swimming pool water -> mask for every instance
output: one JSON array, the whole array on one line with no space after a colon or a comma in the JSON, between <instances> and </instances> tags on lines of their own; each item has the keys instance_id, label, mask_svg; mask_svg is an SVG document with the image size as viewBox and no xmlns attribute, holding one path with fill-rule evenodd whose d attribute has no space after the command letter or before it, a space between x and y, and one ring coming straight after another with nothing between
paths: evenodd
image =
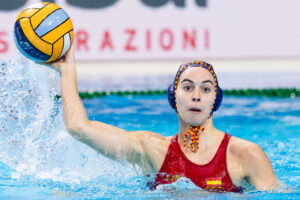
<instances>
[{"instance_id":1,"label":"swimming pool water","mask_svg":"<svg viewBox=\"0 0 300 200\"><path fill-rule=\"evenodd\" d=\"M222 105L214 116L214 124L217 128L230 134L259 144L267 154L273 166L276 175L287 187L271 192L258 191L249 189L243 194L223 193L215 193L203 191L184 178L179 179L176 183L160 187L155 191L149 190L146 185L147 181L137 166L133 166L125 162L115 162L98 154L94 150L72 138L67 132L63 123L61 101L55 101L54 97L58 91L50 84L59 80L56 72L41 67L37 70L32 70L35 66L31 65L23 68L13 62L0 65L0 106L0 199L95 199L102 198L125 199L193 199L203 198L208 199L299 199L300 185L300 153L299 141L300 133L300 98L288 99L264 98L225 97ZM177 117L175 113L169 106L165 95L157 95L155 96L110 96L83 101L90 120L96 120L128 130L147 130L159 133L166 137L176 134L178 130Z\"/></svg>"}]
</instances>

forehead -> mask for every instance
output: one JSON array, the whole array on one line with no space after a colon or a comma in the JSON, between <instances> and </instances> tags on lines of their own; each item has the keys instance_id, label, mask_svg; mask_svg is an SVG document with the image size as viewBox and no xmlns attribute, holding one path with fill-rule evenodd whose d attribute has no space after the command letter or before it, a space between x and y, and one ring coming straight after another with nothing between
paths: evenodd
<instances>
[{"instance_id":1,"label":"forehead","mask_svg":"<svg viewBox=\"0 0 300 200\"><path fill-rule=\"evenodd\" d=\"M191 80L196 83L199 82L201 82L207 80L211 80L214 84L214 79L212 74L206 69L202 67L191 67L187 69L180 75L179 82L181 82L181 80L187 79Z\"/></svg>"}]
</instances>

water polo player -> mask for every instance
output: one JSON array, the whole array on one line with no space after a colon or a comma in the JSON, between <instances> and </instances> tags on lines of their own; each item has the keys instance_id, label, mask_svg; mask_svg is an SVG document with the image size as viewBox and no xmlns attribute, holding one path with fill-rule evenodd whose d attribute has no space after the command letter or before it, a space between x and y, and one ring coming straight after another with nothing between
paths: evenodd
<instances>
[{"instance_id":1,"label":"water polo player","mask_svg":"<svg viewBox=\"0 0 300 200\"><path fill-rule=\"evenodd\" d=\"M88 145L107 157L117 160L126 158L131 163L138 164L146 174L162 172L156 176L155 182L151 185L154 189L159 184L172 183L182 176L189 178L196 185L204 189L234 192L240 192L242 184L245 180L253 185L257 190L268 190L278 187L279 183L273 171L270 161L264 152L258 145L233 136L216 129L213 125L213 112L217 110L222 100L222 92L212 66L204 62L192 62L181 65L168 91L169 102L176 112L179 120L179 133L172 137L164 137L159 134L148 131L127 131L101 122L89 120L78 93L75 62L73 45L67 55L53 64L61 73L61 91L65 124L70 134L80 141Z\"/></svg>"}]
</instances>

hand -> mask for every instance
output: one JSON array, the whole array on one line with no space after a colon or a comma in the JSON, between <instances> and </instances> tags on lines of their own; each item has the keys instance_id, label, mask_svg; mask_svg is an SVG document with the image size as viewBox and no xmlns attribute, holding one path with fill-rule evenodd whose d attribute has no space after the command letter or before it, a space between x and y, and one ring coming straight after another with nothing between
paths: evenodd
<instances>
[{"instance_id":1,"label":"hand","mask_svg":"<svg viewBox=\"0 0 300 200\"><path fill-rule=\"evenodd\" d=\"M63 56L57 60L49 64L52 66L56 69L60 71L60 73L62 69L66 67L75 66L76 61L75 60L75 41L74 39L69 49L64 56Z\"/></svg>"}]
</instances>

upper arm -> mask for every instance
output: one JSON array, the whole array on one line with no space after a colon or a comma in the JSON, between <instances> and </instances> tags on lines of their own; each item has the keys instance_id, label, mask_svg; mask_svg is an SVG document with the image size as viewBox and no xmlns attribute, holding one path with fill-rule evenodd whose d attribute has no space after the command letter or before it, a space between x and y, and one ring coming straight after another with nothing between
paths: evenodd
<instances>
[{"instance_id":1,"label":"upper arm","mask_svg":"<svg viewBox=\"0 0 300 200\"><path fill-rule=\"evenodd\" d=\"M118 160L126 159L128 161L139 165L143 168L151 168L152 162L152 155L148 152L151 151L150 145L152 142L152 147L156 146L158 145L153 144L156 141L160 141L163 137L158 134L152 132L146 131L127 131L123 129L103 123L96 121L87 121L85 124L73 131L73 135L79 140L90 146L102 154L113 159Z\"/></svg>"},{"instance_id":2,"label":"upper arm","mask_svg":"<svg viewBox=\"0 0 300 200\"><path fill-rule=\"evenodd\" d=\"M276 175L275 175L271 164L266 154L265 153L257 144L252 143L246 147L242 149L241 154L241 162L243 166L245 172L245 176L249 177L250 182L259 190L269 190L274 188L278 186L278 181Z\"/></svg>"}]
</instances>

